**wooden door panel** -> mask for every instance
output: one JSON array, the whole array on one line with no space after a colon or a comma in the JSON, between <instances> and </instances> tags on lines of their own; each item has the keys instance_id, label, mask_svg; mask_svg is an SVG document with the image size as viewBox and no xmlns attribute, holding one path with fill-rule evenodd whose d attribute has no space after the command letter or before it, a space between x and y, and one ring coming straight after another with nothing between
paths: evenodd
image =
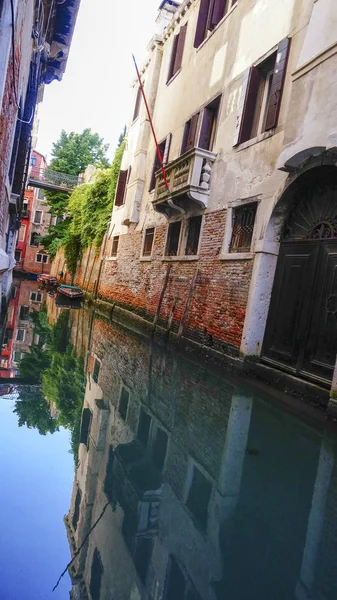
<instances>
[{"instance_id":1,"label":"wooden door panel","mask_svg":"<svg viewBox=\"0 0 337 600\"><path fill-rule=\"evenodd\" d=\"M335 363L337 350L337 242L321 244L317 273L316 284L315 290L313 295L312 310L312 316L305 347L305 354L303 368L319 375L325 378L331 379Z\"/></svg>"},{"instance_id":2,"label":"wooden door panel","mask_svg":"<svg viewBox=\"0 0 337 600\"><path fill-rule=\"evenodd\" d=\"M285 243L281 244L267 324L265 340L263 348L263 356L297 369L301 348L304 342L309 315L310 300L313 286L319 248L318 243L298 243Z\"/></svg>"}]
</instances>

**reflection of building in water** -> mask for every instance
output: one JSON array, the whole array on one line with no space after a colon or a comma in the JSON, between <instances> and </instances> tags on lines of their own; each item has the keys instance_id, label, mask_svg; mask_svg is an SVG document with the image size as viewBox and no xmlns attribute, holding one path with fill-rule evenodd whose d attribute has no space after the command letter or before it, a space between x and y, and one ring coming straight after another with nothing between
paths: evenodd
<instances>
[{"instance_id":1,"label":"reflection of building in water","mask_svg":"<svg viewBox=\"0 0 337 600\"><path fill-rule=\"evenodd\" d=\"M73 315L72 337L81 350L89 346L90 356L82 420L80 449L70 510L66 522L72 555L80 550L71 568L74 584L73 597L107 600L113 599L190 600L222 600L228 597L237 600L272 600L319 598L335 600L337 591L335 574L337 521L337 471L332 443L302 422L266 402L238 381L226 379L206 368L173 356L118 327L96 320L90 337L90 315L83 310Z\"/></svg>"},{"instance_id":2,"label":"reflection of building in water","mask_svg":"<svg viewBox=\"0 0 337 600\"><path fill-rule=\"evenodd\" d=\"M0 377L6 378L16 376L20 361L24 352L29 352L30 347L34 344L38 344L39 340L38 335L34 333L34 323L30 320L29 315L35 310L39 311L45 298L45 292L39 289L37 281L15 279L13 283L12 293L12 297L10 301L4 340L1 351L1 362Z\"/></svg>"}]
</instances>

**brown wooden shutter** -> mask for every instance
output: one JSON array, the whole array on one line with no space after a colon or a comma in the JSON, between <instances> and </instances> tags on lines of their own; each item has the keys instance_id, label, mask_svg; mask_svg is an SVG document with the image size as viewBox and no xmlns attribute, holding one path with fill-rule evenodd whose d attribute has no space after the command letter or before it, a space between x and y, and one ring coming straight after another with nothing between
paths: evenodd
<instances>
[{"instance_id":1,"label":"brown wooden shutter","mask_svg":"<svg viewBox=\"0 0 337 600\"><path fill-rule=\"evenodd\" d=\"M240 100L237 117L235 133L233 143L235 145L247 141L250 137L256 104L257 94L261 76L257 67L252 67L245 72Z\"/></svg>"},{"instance_id":2,"label":"brown wooden shutter","mask_svg":"<svg viewBox=\"0 0 337 600\"><path fill-rule=\"evenodd\" d=\"M165 143L165 147L163 155L163 164L165 165L168 163L170 148L171 143L172 135L173 134L169 133L166 138Z\"/></svg>"},{"instance_id":3,"label":"brown wooden shutter","mask_svg":"<svg viewBox=\"0 0 337 600\"><path fill-rule=\"evenodd\" d=\"M172 77L174 73L174 67L176 58L178 42L179 40L179 34L174 36L172 46L171 56L170 60L170 64L168 73L167 82L168 83Z\"/></svg>"},{"instance_id":4,"label":"brown wooden shutter","mask_svg":"<svg viewBox=\"0 0 337 600\"><path fill-rule=\"evenodd\" d=\"M194 47L197 49L205 38L207 24L208 16L210 5L211 0L200 0L199 12L196 30L194 42Z\"/></svg>"},{"instance_id":5,"label":"brown wooden shutter","mask_svg":"<svg viewBox=\"0 0 337 600\"><path fill-rule=\"evenodd\" d=\"M173 70L173 74L174 74L181 68L185 41L187 28L187 23L181 27L178 36L178 40L177 44L176 55Z\"/></svg>"},{"instance_id":6,"label":"brown wooden shutter","mask_svg":"<svg viewBox=\"0 0 337 600\"><path fill-rule=\"evenodd\" d=\"M200 133L198 147L205 149L210 149L210 143L214 118L213 112L210 108L206 107L203 112L201 128Z\"/></svg>"},{"instance_id":7,"label":"brown wooden shutter","mask_svg":"<svg viewBox=\"0 0 337 600\"><path fill-rule=\"evenodd\" d=\"M282 96L290 47L290 38L286 38L278 45L277 57L272 80L269 104L267 109L267 113L265 129L267 131L277 126L277 124Z\"/></svg>"},{"instance_id":8,"label":"brown wooden shutter","mask_svg":"<svg viewBox=\"0 0 337 600\"><path fill-rule=\"evenodd\" d=\"M195 147L197 129L199 116L200 113L198 113L192 117L190 121L190 124L187 139L185 152L189 151L190 150Z\"/></svg>"},{"instance_id":9,"label":"brown wooden shutter","mask_svg":"<svg viewBox=\"0 0 337 600\"><path fill-rule=\"evenodd\" d=\"M213 29L218 23L219 23L223 17L226 11L226 7L228 0L214 0L214 2L210 23Z\"/></svg>"},{"instance_id":10,"label":"brown wooden shutter","mask_svg":"<svg viewBox=\"0 0 337 600\"><path fill-rule=\"evenodd\" d=\"M116 206L120 206L124 203L124 199L126 183L127 180L128 170L120 170L118 182L115 197L114 205Z\"/></svg>"},{"instance_id":11,"label":"brown wooden shutter","mask_svg":"<svg viewBox=\"0 0 337 600\"><path fill-rule=\"evenodd\" d=\"M139 116L140 106L142 94L140 87L138 87L136 99L134 111L133 117L133 121Z\"/></svg>"}]
</instances>

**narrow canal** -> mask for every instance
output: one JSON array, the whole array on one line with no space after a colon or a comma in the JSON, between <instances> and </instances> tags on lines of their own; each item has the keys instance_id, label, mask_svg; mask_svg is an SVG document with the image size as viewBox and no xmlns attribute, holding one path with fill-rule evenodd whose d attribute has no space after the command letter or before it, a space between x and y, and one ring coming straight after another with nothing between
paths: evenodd
<instances>
[{"instance_id":1,"label":"narrow canal","mask_svg":"<svg viewBox=\"0 0 337 600\"><path fill-rule=\"evenodd\" d=\"M112 323L85 307L72 308L59 306L32 282L17 281L2 352L2 377L12 376L13 382L1 384L0 404L0 472L2 486L0 556L0 600L46 600L50 598L88 600L337 600L337 475L336 434L293 415L258 388L188 356L182 356L116 323ZM25 385L15 384L15 374Z\"/></svg>"}]
</instances>

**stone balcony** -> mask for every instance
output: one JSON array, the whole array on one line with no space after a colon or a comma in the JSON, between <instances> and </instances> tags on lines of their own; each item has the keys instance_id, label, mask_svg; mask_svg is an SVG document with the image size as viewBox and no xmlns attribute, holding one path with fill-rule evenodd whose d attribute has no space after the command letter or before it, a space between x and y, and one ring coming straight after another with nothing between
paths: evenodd
<instances>
[{"instance_id":1,"label":"stone balcony","mask_svg":"<svg viewBox=\"0 0 337 600\"><path fill-rule=\"evenodd\" d=\"M153 204L154 209L170 218L197 209L206 209L208 202L212 167L216 157L212 152L198 148L194 148L166 165L165 169L169 187L169 192L166 188L163 176L161 170L156 171L156 183Z\"/></svg>"}]
</instances>

